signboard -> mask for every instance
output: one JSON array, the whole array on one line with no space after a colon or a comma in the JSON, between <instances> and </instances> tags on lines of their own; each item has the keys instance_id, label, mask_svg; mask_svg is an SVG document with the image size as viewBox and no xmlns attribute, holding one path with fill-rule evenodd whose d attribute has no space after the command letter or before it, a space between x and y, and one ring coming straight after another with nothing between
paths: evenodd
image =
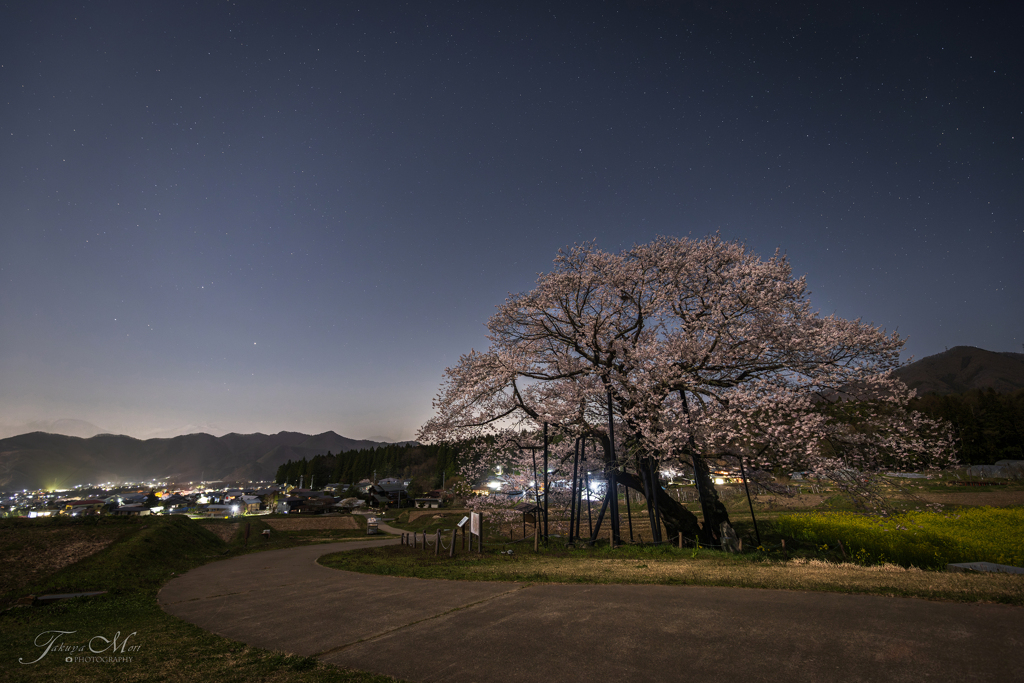
<instances>
[{"instance_id":1,"label":"signboard","mask_svg":"<svg viewBox=\"0 0 1024 683\"><path fill-rule=\"evenodd\" d=\"M469 522L469 517L464 516L461 521L457 524L458 528L462 529L468 520Z\"/></svg>"},{"instance_id":2,"label":"signboard","mask_svg":"<svg viewBox=\"0 0 1024 683\"><path fill-rule=\"evenodd\" d=\"M470 532L475 535L480 536L480 514L475 512L471 512L470 519Z\"/></svg>"}]
</instances>

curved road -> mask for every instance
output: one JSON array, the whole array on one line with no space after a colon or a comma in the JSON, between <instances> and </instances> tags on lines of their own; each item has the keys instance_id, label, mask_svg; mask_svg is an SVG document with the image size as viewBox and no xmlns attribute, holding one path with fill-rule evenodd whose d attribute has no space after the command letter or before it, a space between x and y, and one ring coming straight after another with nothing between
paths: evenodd
<instances>
[{"instance_id":1,"label":"curved road","mask_svg":"<svg viewBox=\"0 0 1024 683\"><path fill-rule=\"evenodd\" d=\"M584 681L782 681L786 683L832 681L1024 681L1024 608L997 605L945 603L906 598L688 586L528 584L431 580L364 575L324 568L315 560L326 553L398 542L374 540L311 546L259 553L207 564L172 580L159 593L162 609L212 632L259 647L316 657L331 663L415 681L505 681L552 683Z\"/></svg>"}]
</instances>

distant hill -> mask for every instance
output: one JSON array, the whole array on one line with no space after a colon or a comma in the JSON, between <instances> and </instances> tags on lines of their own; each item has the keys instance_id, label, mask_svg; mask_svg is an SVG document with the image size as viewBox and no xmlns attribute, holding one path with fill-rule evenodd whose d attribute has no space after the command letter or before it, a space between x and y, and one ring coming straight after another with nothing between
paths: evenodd
<instances>
[{"instance_id":1,"label":"distant hill","mask_svg":"<svg viewBox=\"0 0 1024 683\"><path fill-rule=\"evenodd\" d=\"M941 353L926 357L897 370L894 374L912 389L916 389L919 395L930 393L944 394L961 393L976 389L993 389L1001 394L1024 389L1024 354L1008 352L993 352L971 346L957 346Z\"/></svg>"},{"instance_id":2,"label":"distant hill","mask_svg":"<svg viewBox=\"0 0 1024 683\"><path fill-rule=\"evenodd\" d=\"M280 464L321 454L381 447L387 443L350 439L331 431L316 435L287 432L272 434L229 434L219 437L201 433L162 439L141 440L126 436L103 434L85 438L36 431L0 440L0 490L68 488L80 484L92 483L140 481L164 478L179 482L207 480L241 481L273 479Z\"/></svg>"},{"instance_id":3,"label":"distant hill","mask_svg":"<svg viewBox=\"0 0 1024 683\"><path fill-rule=\"evenodd\" d=\"M0 439L36 431L88 438L108 431L88 422L82 420L65 418L54 420L38 420L15 426L9 425L0 425Z\"/></svg>"}]
</instances>

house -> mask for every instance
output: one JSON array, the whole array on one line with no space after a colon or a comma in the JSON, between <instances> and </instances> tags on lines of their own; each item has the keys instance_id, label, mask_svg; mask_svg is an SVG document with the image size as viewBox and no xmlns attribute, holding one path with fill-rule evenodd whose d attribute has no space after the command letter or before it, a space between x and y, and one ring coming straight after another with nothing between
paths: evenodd
<instances>
[{"instance_id":1,"label":"house","mask_svg":"<svg viewBox=\"0 0 1024 683\"><path fill-rule=\"evenodd\" d=\"M111 513L112 515L123 516L147 516L151 514L150 508L144 505L132 504L134 505L126 505L113 509Z\"/></svg>"},{"instance_id":2,"label":"house","mask_svg":"<svg viewBox=\"0 0 1024 683\"><path fill-rule=\"evenodd\" d=\"M409 482L394 478L387 478L379 481L371 487L370 492L372 496L379 496L387 499L383 504L391 504L400 506L403 499L408 501L408 495L406 491Z\"/></svg>"},{"instance_id":3,"label":"house","mask_svg":"<svg viewBox=\"0 0 1024 683\"><path fill-rule=\"evenodd\" d=\"M289 496L278 499L276 511L281 514L294 513L299 513L307 511L307 507L305 504L305 499L294 496Z\"/></svg>"},{"instance_id":4,"label":"house","mask_svg":"<svg viewBox=\"0 0 1024 683\"><path fill-rule=\"evenodd\" d=\"M415 499L415 508L430 508L435 509L440 507L441 503L441 497L424 497Z\"/></svg>"},{"instance_id":5,"label":"house","mask_svg":"<svg viewBox=\"0 0 1024 683\"><path fill-rule=\"evenodd\" d=\"M86 500L71 500L65 502L62 514L74 516L93 514L99 514L106 502L98 499L88 499Z\"/></svg>"},{"instance_id":6,"label":"house","mask_svg":"<svg viewBox=\"0 0 1024 683\"><path fill-rule=\"evenodd\" d=\"M370 493L370 506L375 507L383 508L388 506L391 500L388 496L377 493Z\"/></svg>"},{"instance_id":7,"label":"house","mask_svg":"<svg viewBox=\"0 0 1024 683\"><path fill-rule=\"evenodd\" d=\"M209 517L225 518L237 515L239 511L239 505L215 504L209 504L200 510L200 514Z\"/></svg>"},{"instance_id":8,"label":"house","mask_svg":"<svg viewBox=\"0 0 1024 683\"><path fill-rule=\"evenodd\" d=\"M350 497L341 500L331 506L333 510L340 512L350 512L356 508L366 507L366 502L358 498Z\"/></svg>"},{"instance_id":9,"label":"house","mask_svg":"<svg viewBox=\"0 0 1024 683\"><path fill-rule=\"evenodd\" d=\"M335 504L335 500L332 496L314 495L305 499L305 506L307 511L313 513L322 513L330 511L330 508Z\"/></svg>"},{"instance_id":10,"label":"house","mask_svg":"<svg viewBox=\"0 0 1024 683\"><path fill-rule=\"evenodd\" d=\"M241 510L244 514L254 514L260 510L262 502L257 496L244 495L237 499L234 503L240 506Z\"/></svg>"},{"instance_id":11,"label":"house","mask_svg":"<svg viewBox=\"0 0 1024 683\"><path fill-rule=\"evenodd\" d=\"M179 494L173 494L165 497L161 498L160 503L166 509L181 507L187 507L191 501Z\"/></svg>"}]
</instances>

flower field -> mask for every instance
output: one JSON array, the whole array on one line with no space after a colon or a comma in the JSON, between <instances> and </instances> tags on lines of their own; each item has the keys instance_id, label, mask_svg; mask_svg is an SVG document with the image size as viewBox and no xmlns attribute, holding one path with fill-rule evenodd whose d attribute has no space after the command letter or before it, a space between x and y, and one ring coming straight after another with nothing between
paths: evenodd
<instances>
[{"instance_id":1,"label":"flower field","mask_svg":"<svg viewBox=\"0 0 1024 683\"><path fill-rule=\"evenodd\" d=\"M849 513L814 513L786 515L776 520L776 531L800 540L833 547L840 541L851 558L861 564L891 563L930 569L944 569L947 563L982 561L1024 567L1024 508L1003 508L981 507L943 513L929 512L913 512L886 518L871 517Z\"/></svg>"}]
</instances>

